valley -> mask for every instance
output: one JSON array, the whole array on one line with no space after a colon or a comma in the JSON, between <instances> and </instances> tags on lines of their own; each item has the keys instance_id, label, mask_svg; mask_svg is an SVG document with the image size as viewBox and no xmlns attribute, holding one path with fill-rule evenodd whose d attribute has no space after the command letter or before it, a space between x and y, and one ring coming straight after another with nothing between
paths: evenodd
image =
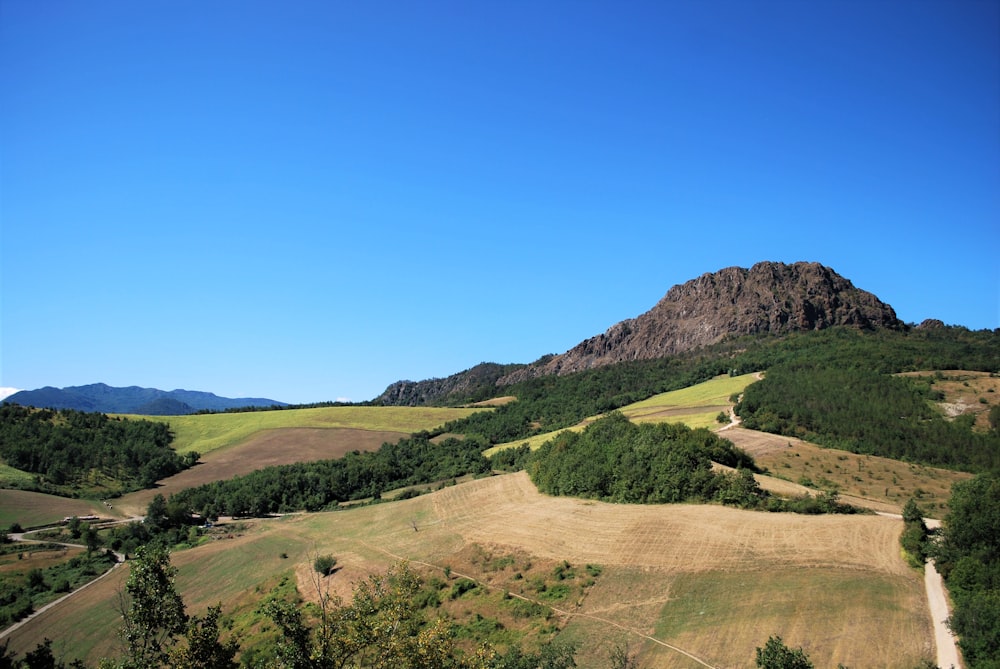
<instances>
[{"instance_id":1,"label":"valley","mask_svg":"<svg viewBox=\"0 0 1000 669\"><path fill-rule=\"evenodd\" d=\"M537 565L601 565L602 575L584 597L569 601L542 601L529 590L519 594L552 608L560 639L578 644L578 666L602 666L613 645L636 651L644 667L748 666L755 648L772 633L806 649L817 665L912 667L934 652L921 573L907 566L899 552L900 521L880 516L808 516L744 511L713 505L624 505L541 495L524 472L466 481L416 498L335 512L291 515L269 520L223 520L210 542L172 554L180 588L193 613L219 602L237 619L246 615L277 581L291 576L307 600L311 593L310 555L336 554L340 568L328 584L341 598L349 598L353 584L404 559L426 576L466 577L503 592L517 584L469 557L481 553L518 556ZM901 503L918 491L924 504L945 512L949 485L970 475L822 448L799 440L726 425L722 434L752 455L768 473L755 475L763 488L785 496L817 492L797 482L811 473L825 487L839 490L844 501L878 511L899 514ZM196 424L219 419L215 416L185 417L182 434L212 434L213 443L231 442L207 452L198 466L161 482L156 489L133 493L115 501L115 515L141 515L151 497L270 464L336 457L352 450L371 450L403 433L366 429L385 426L391 419L373 408L362 427L269 427L229 427L240 436ZM30 649L43 639L57 637L67 653L83 653L89 663L116 651L114 601L127 573L122 571L29 622L9 636L12 649ZM692 416L716 416L756 375L726 376L622 408L634 420L683 420ZM67 501L34 493L0 491L3 500L21 498L18 514L56 502L62 515ZM493 610L484 595L483 601L468 601L467 610ZM878 478L878 486L856 482L858 471ZM274 412L285 420L295 412Z\"/></svg>"}]
</instances>

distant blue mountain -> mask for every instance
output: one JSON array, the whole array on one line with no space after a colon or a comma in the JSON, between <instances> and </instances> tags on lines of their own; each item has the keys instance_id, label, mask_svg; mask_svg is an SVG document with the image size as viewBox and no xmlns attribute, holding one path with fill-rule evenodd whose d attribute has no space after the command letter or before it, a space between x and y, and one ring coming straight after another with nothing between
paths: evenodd
<instances>
[{"instance_id":1,"label":"distant blue mountain","mask_svg":"<svg viewBox=\"0 0 1000 669\"><path fill-rule=\"evenodd\" d=\"M247 407L288 406L284 403L264 398L225 398L206 392L183 390L164 391L158 389L133 386L122 388L112 387L102 383L62 388L48 387L27 391L19 391L4 400L26 406L57 409L72 409L89 412L124 413L147 415L182 415L204 410L218 411Z\"/></svg>"}]
</instances>

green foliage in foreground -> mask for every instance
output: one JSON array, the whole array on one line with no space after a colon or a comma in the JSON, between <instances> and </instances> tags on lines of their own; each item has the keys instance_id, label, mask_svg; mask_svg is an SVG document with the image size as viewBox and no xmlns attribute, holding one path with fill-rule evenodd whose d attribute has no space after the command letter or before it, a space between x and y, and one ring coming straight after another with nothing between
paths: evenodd
<instances>
[{"instance_id":1,"label":"green foliage in foreground","mask_svg":"<svg viewBox=\"0 0 1000 669\"><path fill-rule=\"evenodd\" d=\"M263 603L260 610L278 630L277 642L267 649L259 648L242 659L245 666L305 669L329 669L335 667L383 669L567 669L575 666L573 647L549 644L534 654L515 646L503 654L483 643L472 654L459 650L450 623L418 603L423 581L404 563L356 584L351 602L345 604L329 593L326 580L318 576L314 582L319 604L304 606L299 598L272 596ZM210 607L205 617L189 617L175 585L176 568L170 564L169 553L159 547L146 547L138 552L125 587L127 595L121 604L123 656L101 660L100 669L236 669L239 640L225 634L220 606ZM20 663L8 653L6 645L0 646L0 667L65 667L53 659L48 639ZM48 660L47 664L34 664L40 658ZM71 666L83 667L79 660Z\"/></svg>"},{"instance_id":2,"label":"green foliage in foreground","mask_svg":"<svg viewBox=\"0 0 1000 669\"><path fill-rule=\"evenodd\" d=\"M105 487L101 494L109 495L151 486L158 480L176 473L194 464L199 456L194 452L181 457L170 448L172 437L167 424L142 420L113 419L101 413L87 413L71 410L38 410L5 403L0 408L0 456L10 466L36 475L38 482L34 487L41 491L65 494L72 489L87 489L99 484Z\"/></svg>"},{"instance_id":3,"label":"green foliage in foreground","mask_svg":"<svg viewBox=\"0 0 1000 669\"><path fill-rule=\"evenodd\" d=\"M970 669L1000 669L1000 474L981 474L970 480L955 484L949 505L950 511L944 522L942 538L933 551L938 567L945 579L955 605L950 625L959 638L959 645Z\"/></svg>"},{"instance_id":4,"label":"green foliage in foreground","mask_svg":"<svg viewBox=\"0 0 1000 669\"><path fill-rule=\"evenodd\" d=\"M742 400L736 407L745 427L801 438L833 448L973 472L1000 469L1000 431L975 432L968 418L948 421L931 406L931 387L913 379L890 376L862 367L835 368L804 363L772 367L763 380L747 387Z\"/></svg>"}]
</instances>

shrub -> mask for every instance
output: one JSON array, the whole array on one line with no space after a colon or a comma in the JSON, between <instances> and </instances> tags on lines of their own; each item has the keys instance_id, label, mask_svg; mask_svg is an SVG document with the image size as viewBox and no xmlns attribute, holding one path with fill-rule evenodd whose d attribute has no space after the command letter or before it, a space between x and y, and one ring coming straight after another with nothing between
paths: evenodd
<instances>
[{"instance_id":1,"label":"shrub","mask_svg":"<svg viewBox=\"0 0 1000 669\"><path fill-rule=\"evenodd\" d=\"M322 555L315 558L313 565L315 571L323 576L327 576L334 572L337 562L336 558L330 555Z\"/></svg>"}]
</instances>

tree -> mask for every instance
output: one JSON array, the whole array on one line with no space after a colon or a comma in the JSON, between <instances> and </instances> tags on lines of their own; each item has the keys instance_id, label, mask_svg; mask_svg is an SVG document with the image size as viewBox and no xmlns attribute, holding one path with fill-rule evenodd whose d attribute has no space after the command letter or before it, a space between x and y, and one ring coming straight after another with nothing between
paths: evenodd
<instances>
[{"instance_id":1,"label":"tree","mask_svg":"<svg viewBox=\"0 0 1000 669\"><path fill-rule=\"evenodd\" d=\"M123 603L121 636L125 644L126 657L122 666L126 669L142 669L158 667L167 659L166 645L178 635L184 633L187 619L183 602L175 587L174 580L177 569L170 564L169 554L164 548L152 545L146 545L138 549L130 567L130 572L126 585L127 596Z\"/></svg>"},{"instance_id":2,"label":"tree","mask_svg":"<svg viewBox=\"0 0 1000 669\"><path fill-rule=\"evenodd\" d=\"M953 486L949 513L945 519L941 542L930 545L938 567L944 577L955 604L949 626L958 636L963 655L970 668L999 667L996 658L1000 657L1000 474L982 474Z\"/></svg>"},{"instance_id":3,"label":"tree","mask_svg":"<svg viewBox=\"0 0 1000 669\"><path fill-rule=\"evenodd\" d=\"M221 604L209 608L204 618L193 616L189 621L185 635L186 646L169 652L171 669L235 669L239 666L234 659L239 649L238 643L234 638L224 642L220 641L219 622L221 615Z\"/></svg>"},{"instance_id":4,"label":"tree","mask_svg":"<svg viewBox=\"0 0 1000 669\"><path fill-rule=\"evenodd\" d=\"M391 568L386 574L373 576L357 584L350 604L344 604L320 590L319 624L313 628L295 603L274 598L265 603L263 611L276 625L281 635L277 645L276 665L288 669L324 669L328 667L359 667L393 669L519 669L523 667L561 669L575 665L563 661L556 649L532 664L521 663L521 656L508 661L483 647L474 657L462 658L453 640L449 624L441 619L427 623L415 603L415 596L421 584L418 578L404 562Z\"/></svg>"},{"instance_id":5,"label":"tree","mask_svg":"<svg viewBox=\"0 0 1000 669\"><path fill-rule=\"evenodd\" d=\"M762 669L814 669L814 666L805 653L802 648L792 649L785 645L780 636L773 634L768 640L763 648L757 647L756 652L756 666Z\"/></svg>"},{"instance_id":6,"label":"tree","mask_svg":"<svg viewBox=\"0 0 1000 669\"><path fill-rule=\"evenodd\" d=\"M316 557L313 563L314 571L323 576L329 576L334 570L337 563L337 559L331 555L321 555Z\"/></svg>"},{"instance_id":7,"label":"tree","mask_svg":"<svg viewBox=\"0 0 1000 669\"><path fill-rule=\"evenodd\" d=\"M154 533L167 528L168 524L168 510L166 500L162 494L157 493L153 498L148 505L144 523Z\"/></svg>"},{"instance_id":8,"label":"tree","mask_svg":"<svg viewBox=\"0 0 1000 669\"><path fill-rule=\"evenodd\" d=\"M97 530L92 525L86 525L81 533L82 538L87 548L88 557L104 544Z\"/></svg>"}]
</instances>

